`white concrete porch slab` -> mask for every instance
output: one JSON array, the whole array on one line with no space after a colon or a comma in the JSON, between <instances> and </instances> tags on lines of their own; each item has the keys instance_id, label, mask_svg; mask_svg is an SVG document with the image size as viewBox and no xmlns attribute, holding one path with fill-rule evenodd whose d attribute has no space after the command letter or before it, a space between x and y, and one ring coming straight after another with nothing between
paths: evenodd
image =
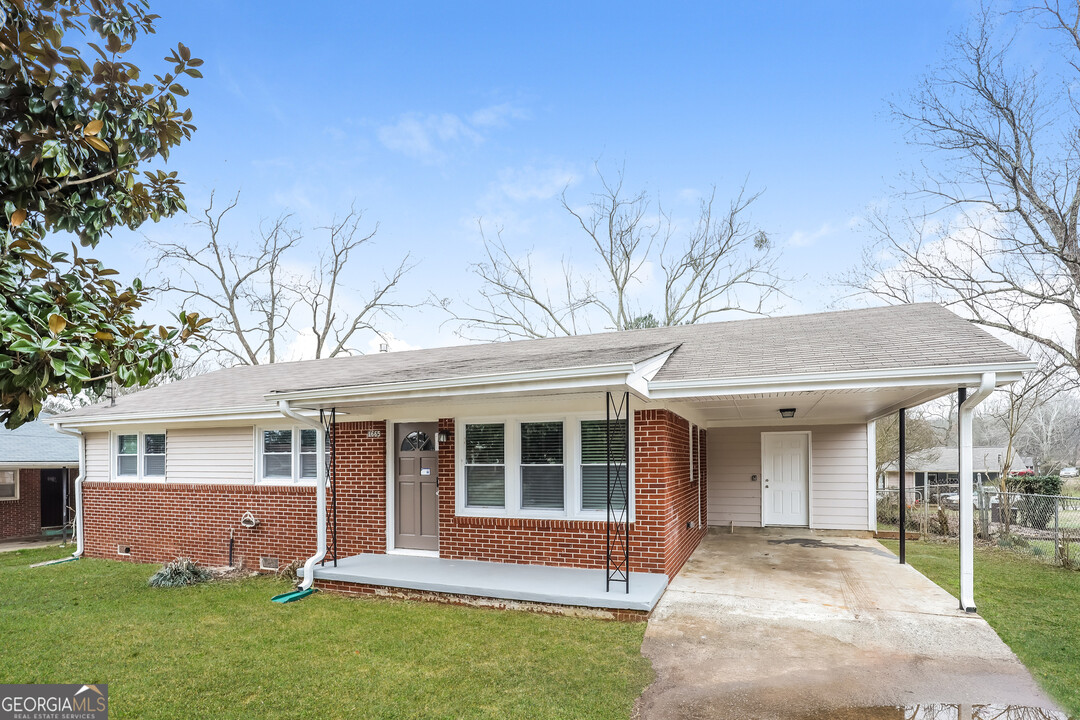
<instances>
[{"instance_id":1,"label":"white concrete porch slab","mask_svg":"<svg viewBox=\"0 0 1080 720\"><path fill-rule=\"evenodd\" d=\"M631 572L630 592L626 594L623 583L612 583L610 592L605 592L605 572L601 569L585 569L396 555L362 554L338 560L336 569L329 560L325 566L315 566L315 580L330 580L450 594L562 605L624 610L651 611L669 585L667 575ZM297 573L303 577L303 567Z\"/></svg>"}]
</instances>

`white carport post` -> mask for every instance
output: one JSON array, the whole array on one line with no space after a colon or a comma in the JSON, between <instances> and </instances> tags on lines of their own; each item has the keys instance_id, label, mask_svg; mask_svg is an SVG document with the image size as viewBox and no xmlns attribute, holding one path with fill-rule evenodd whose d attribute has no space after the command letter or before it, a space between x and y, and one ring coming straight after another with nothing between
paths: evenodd
<instances>
[{"instance_id":1,"label":"white carport post","mask_svg":"<svg viewBox=\"0 0 1080 720\"><path fill-rule=\"evenodd\" d=\"M959 524L958 531L960 547L960 609L969 612L975 612L973 556L974 531L973 512L974 508L973 495L973 447L972 420L974 408L994 390L996 383L996 374L992 372L982 374L980 386L970 397L965 397L967 388L960 388L958 417L959 447L958 487L959 503Z\"/></svg>"}]
</instances>

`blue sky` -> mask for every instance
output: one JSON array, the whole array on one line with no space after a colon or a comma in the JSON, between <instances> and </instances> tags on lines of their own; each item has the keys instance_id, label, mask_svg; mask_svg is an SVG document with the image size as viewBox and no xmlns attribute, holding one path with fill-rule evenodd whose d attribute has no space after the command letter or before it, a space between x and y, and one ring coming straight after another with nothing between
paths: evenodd
<instances>
[{"instance_id":1,"label":"blue sky","mask_svg":"<svg viewBox=\"0 0 1080 720\"><path fill-rule=\"evenodd\" d=\"M204 60L204 79L189 84L198 132L168 163L184 178L190 208L199 209L213 188L223 195L241 191L241 206L226 229L245 242L260 219L291 210L309 229L354 204L380 225L378 246L357 265L356 285L409 250L421 262L402 286L402 299L418 300L428 295L467 296L476 289L467 267L481 252L476 220L504 228L505 241L522 252L531 247L553 261L569 253L577 262L589 260L581 237L557 202L562 189L581 202L596 188L593 161L612 172L625 164L627 186L655 191L679 218L691 216L698 196L715 184L724 199L744 182L764 192L753 217L782 247L784 272L801 277L781 313L827 309L838 299L826 275L852 265L867 237L856 222L869 206L884 201L923 158L904 143L902 129L889 116L887 103L910 91L975 8L972 2L785 2L726 4L626 3L389 3L157 2L158 34L139 45L136 57L146 71L178 39ZM198 237L182 217L106 240L98 256L130 273L143 270L142 236L178 239ZM405 346L435 346L456 340L435 309L421 309L386 327Z\"/></svg>"}]
</instances>

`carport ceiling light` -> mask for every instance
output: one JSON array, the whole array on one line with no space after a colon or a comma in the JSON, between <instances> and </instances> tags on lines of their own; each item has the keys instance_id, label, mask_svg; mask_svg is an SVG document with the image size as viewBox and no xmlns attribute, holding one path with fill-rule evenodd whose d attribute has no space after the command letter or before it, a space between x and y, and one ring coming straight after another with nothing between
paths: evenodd
<instances>
[{"instance_id":1,"label":"carport ceiling light","mask_svg":"<svg viewBox=\"0 0 1080 720\"><path fill-rule=\"evenodd\" d=\"M780 415L784 418L790 419L794 417L796 412L796 408L785 408L779 410Z\"/></svg>"}]
</instances>

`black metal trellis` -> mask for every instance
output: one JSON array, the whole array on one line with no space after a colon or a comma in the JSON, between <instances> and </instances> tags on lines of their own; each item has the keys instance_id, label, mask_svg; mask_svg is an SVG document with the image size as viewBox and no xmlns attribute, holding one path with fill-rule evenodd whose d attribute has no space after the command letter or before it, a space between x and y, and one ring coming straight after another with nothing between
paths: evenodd
<instances>
[{"instance_id":1,"label":"black metal trellis","mask_svg":"<svg viewBox=\"0 0 1080 720\"><path fill-rule=\"evenodd\" d=\"M625 592L629 593L630 556L629 499L629 392L624 392L619 400L609 391L606 395L606 421L607 489L606 556L606 591L610 592L612 582L624 582Z\"/></svg>"},{"instance_id":2,"label":"black metal trellis","mask_svg":"<svg viewBox=\"0 0 1080 720\"><path fill-rule=\"evenodd\" d=\"M331 531L331 550L333 566L337 567L338 555L337 526L336 457L336 406L327 411L320 408L320 420L324 426L326 441L329 445L325 450L326 473L330 480L331 498L331 515L330 519ZM326 559L324 555L321 565L325 566Z\"/></svg>"}]
</instances>

